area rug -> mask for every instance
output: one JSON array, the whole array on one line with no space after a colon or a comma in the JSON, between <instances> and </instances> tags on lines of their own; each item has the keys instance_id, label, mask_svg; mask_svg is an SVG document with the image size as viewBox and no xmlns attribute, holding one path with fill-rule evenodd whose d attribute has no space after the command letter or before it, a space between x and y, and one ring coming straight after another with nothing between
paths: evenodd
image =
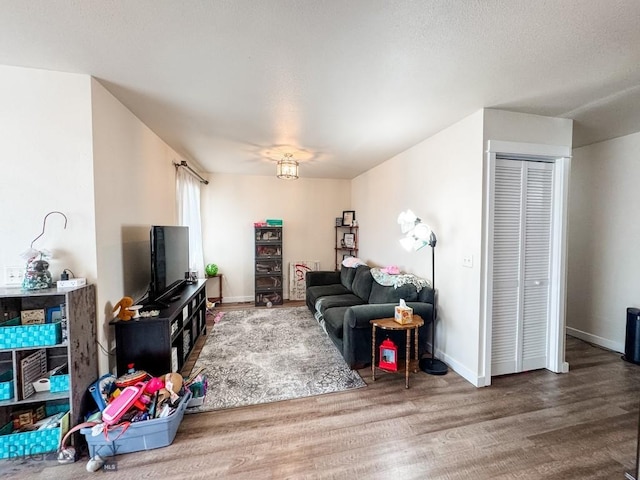
<instances>
[{"instance_id":1,"label":"area rug","mask_svg":"<svg viewBox=\"0 0 640 480\"><path fill-rule=\"evenodd\" d=\"M208 378L208 390L203 406L187 409L190 413L266 403L341 391L367 386L357 372L350 369L333 343L326 335L306 307L258 309L225 312L208 332L208 337L193 370L203 367Z\"/></svg>"}]
</instances>

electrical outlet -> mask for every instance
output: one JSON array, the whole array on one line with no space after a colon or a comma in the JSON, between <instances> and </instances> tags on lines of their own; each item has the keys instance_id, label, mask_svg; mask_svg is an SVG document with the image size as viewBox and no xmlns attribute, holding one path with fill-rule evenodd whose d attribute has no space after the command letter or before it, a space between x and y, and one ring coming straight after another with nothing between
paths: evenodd
<instances>
[{"instance_id":1,"label":"electrical outlet","mask_svg":"<svg viewBox=\"0 0 640 480\"><path fill-rule=\"evenodd\" d=\"M468 255L464 255L462 259L462 263L463 267L472 268L473 266L473 256L470 254L466 254Z\"/></svg>"},{"instance_id":2,"label":"electrical outlet","mask_svg":"<svg viewBox=\"0 0 640 480\"><path fill-rule=\"evenodd\" d=\"M25 267L7 266L5 269L5 285L9 286L10 285L21 285L24 277L25 271Z\"/></svg>"}]
</instances>

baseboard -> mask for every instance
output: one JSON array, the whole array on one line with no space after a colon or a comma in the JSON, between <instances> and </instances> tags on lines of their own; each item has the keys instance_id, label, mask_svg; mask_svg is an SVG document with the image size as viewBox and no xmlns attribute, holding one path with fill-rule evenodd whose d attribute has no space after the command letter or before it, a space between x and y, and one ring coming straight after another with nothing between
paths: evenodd
<instances>
[{"instance_id":1,"label":"baseboard","mask_svg":"<svg viewBox=\"0 0 640 480\"><path fill-rule=\"evenodd\" d=\"M224 296L222 300L222 303L239 303L254 302L255 298L252 296L238 296L232 297L228 296Z\"/></svg>"},{"instance_id":2,"label":"baseboard","mask_svg":"<svg viewBox=\"0 0 640 480\"><path fill-rule=\"evenodd\" d=\"M444 361L454 371L470 383L477 387L484 387L490 384L484 376L479 376L451 357L445 354L441 351L437 351L436 356ZM616 352L624 353L624 344L607 339L573 328L566 327L566 333L571 336ZM566 373L570 370L568 362L563 362L561 370L561 373Z\"/></svg>"},{"instance_id":3,"label":"baseboard","mask_svg":"<svg viewBox=\"0 0 640 480\"><path fill-rule=\"evenodd\" d=\"M476 387L481 387L485 386L484 377L480 377L463 365L449 356L440 351L436 350L436 357L444 361L450 368L452 370Z\"/></svg>"},{"instance_id":4,"label":"baseboard","mask_svg":"<svg viewBox=\"0 0 640 480\"><path fill-rule=\"evenodd\" d=\"M233 297L229 296L224 296L222 302L223 303L245 303L249 302L253 303L255 299L253 296L237 296ZM299 300L291 300L287 297L283 297L284 302L290 301L299 302L303 302L305 299Z\"/></svg>"},{"instance_id":5,"label":"baseboard","mask_svg":"<svg viewBox=\"0 0 640 480\"><path fill-rule=\"evenodd\" d=\"M619 353L624 353L624 343L617 342L570 327L566 327L566 333L571 336L585 341Z\"/></svg>"}]
</instances>

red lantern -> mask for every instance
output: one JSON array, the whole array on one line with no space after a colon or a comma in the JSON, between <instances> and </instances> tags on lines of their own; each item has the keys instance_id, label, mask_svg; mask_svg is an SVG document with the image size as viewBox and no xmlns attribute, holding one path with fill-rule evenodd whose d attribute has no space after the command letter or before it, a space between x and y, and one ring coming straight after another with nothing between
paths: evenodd
<instances>
[{"instance_id":1,"label":"red lantern","mask_svg":"<svg viewBox=\"0 0 640 480\"><path fill-rule=\"evenodd\" d=\"M388 338L381 343L380 348L379 364L379 368L392 371L397 371L398 367L397 354L397 348L395 344Z\"/></svg>"}]
</instances>

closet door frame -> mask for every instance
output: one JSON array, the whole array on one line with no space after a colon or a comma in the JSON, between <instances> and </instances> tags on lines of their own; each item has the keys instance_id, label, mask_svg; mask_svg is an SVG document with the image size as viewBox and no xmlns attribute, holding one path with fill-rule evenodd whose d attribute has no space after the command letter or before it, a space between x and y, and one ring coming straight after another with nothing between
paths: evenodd
<instances>
[{"instance_id":1,"label":"closet door frame","mask_svg":"<svg viewBox=\"0 0 640 480\"><path fill-rule=\"evenodd\" d=\"M570 147L488 140L484 167L485 187L483 213L484 223L482 265L481 359L481 372L479 386L487 386L491 384L492 309L493 259L493 246L495 161L498 156L515 157L524 160L542 161L553 163L555 180L554 185L551 272L550 281L549 348L546 369L558 373L568 372L569 366L565 359L565 316L566 294L566 242L568 193L571 152Z\"/></svg>"}]
</instances>

